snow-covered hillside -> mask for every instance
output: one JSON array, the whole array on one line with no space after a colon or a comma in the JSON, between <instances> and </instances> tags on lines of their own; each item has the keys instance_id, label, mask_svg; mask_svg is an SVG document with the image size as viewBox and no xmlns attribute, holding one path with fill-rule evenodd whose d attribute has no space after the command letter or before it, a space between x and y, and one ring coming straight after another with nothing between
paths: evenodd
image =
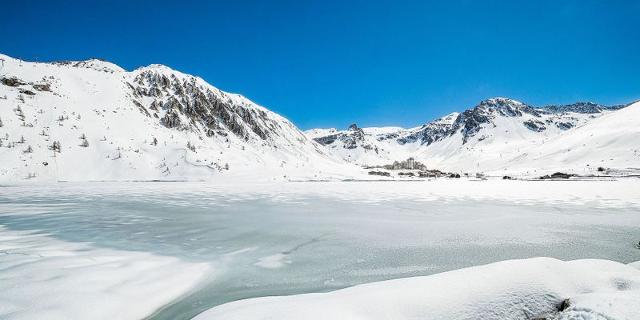
<instances>
[{"instance_id":1,"label":"snow-covered hillside","mask_svg":"<svg viewBox=\"0 0 640 320\"><path fill-rule=\"evenodd\" d=\"M634 146L633 141L637 141L638 130L626 123L640 120L640 115L635 110L640 109L640 105L636 104L626 108L622 106L605 106L592 103L585 103L537 108L508 98L493 98L481 102L476 106L461 113L453 113L419 127L410 129L396 128L359 128L353 124L348 130L318 129L306 131L307 135L326 147L331 152L350 162L362 165L382 165L412 157L432 168L450 171L521 174L530 176L550 171L563 170L580 173L596 170L600 166L622 169L640 166L640 146Z\"/></svg>"},{"instance_id":2,"label":"snow-covered hillside","mask_svg":"<svg viewBox=\"0 0 640 320\"><path fill-rule=\"evenodd\" d=\"M578 128L566 132L546 141L541 146L533 146L523 152L521 158L510 160L519 163L512 166L512 170L532 170L536 168L551 170L551 166L562 169L574 169L579 173L580 168L585 171L594 170L598 167L614 168L623 171L640 169L640 128L638 124L640 117L640 102L636 102L623 109L605 114L598 118Z\"/></svg>"},{"instance_id":3,"label":"snow-covered hillside","mask_svg":"<svg viewBox=\"0 0 640 320\"><path fill-rule=\"evenodd\" d=\"M640 167L640 148L634 143L640 134L632 122L639 119L638 104L626 108L585 103L537 108L506 98L491 98L461 113L453 113L419 127L407 129L396 127L360 128L354 124L346 130L314 129L303 134L291 122L241 96L220 91L200 78L184 74L161 65L152 65L129 72L111 63L99 60L44 63L26 62L0 54L0 175L0 181L208 180L241 179L259 180L319 179L357 176L363 172L354 165L382 165L412 157L432 168L449 171L518 174L532 176L559 170L587 173L601 167L623 169Z\"/></svg>"},{"instance_id":4,"label":"snow-covered hillside","mask_svg":"<svg viewBox=\"0 0 640 320\"><path fill-rule=\"evenodd\" d=\"M335 177L358 170L325 152L319 145L308 138L289 121L239 95L220 91L200 78L184 74L161 65L152 65L128 72L111 63L94 59L85 61L42 63L27 62L0 54L0 143L0 181L39 180L206 180L244 177L255 180Z\"/></svg>"}]
</instances>

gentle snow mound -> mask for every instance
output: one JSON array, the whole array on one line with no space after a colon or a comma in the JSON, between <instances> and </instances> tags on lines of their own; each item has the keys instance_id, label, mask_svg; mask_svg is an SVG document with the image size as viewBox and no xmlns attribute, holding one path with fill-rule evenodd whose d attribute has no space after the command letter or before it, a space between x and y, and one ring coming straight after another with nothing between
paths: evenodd
<instances>
[{"instance_id":1,"label":"gentle snow mound","mask_svg":"<svg viewBox=\"0 0 640 320\"><path fill-rule=\"evenodd\" d=\"M580 260L565 262L550 258L535 258L531 259L506 261L427 276L393 280L361 285L328 293L298 295L283 297L267 297L238 301L218 306L197 316L196 320L223 319L227 320L242 319L304 319L308 320L331 319L419 319L442 320L479 319L487 320L532 319L540 316L549 319L640 319L640 271L630 266L606 260ZM559 311L564 299L569 299L569 306L563 311Z\"/></svg>"}]
</instances>

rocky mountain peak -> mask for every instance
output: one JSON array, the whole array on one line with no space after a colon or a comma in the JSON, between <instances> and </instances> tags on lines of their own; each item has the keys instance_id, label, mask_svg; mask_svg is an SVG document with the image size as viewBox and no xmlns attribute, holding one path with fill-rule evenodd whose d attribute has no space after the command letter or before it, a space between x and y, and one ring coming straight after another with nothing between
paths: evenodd
<instances>
[{"instance_id":1,"label":"rocky mountain peak","mask_svg":"<svg viewBox=\"0 0 640 320\"><path fill-rule=\"evenodd\" d=\"M515 117L522 116L523 113L535 114L537 113L534 108L519 101L507 98L500 97L496 97L481 101L477 106L473 108L471 112L477 113L492 114L497 114L508 117Z\"/></svg>"},{"instance_id":2,"label":"rocky mountain peak","mask_svg":"<svg viewBox=\"0 0 640 320\"><path fill-rule=\"evenodd\" d=\"M492 98L486 99L482 101L477 105L482 106L502 107L506 106L524 106L525 104L519 101L513 99L502 97L494 97Z\"/></svg>"}]
</instances>

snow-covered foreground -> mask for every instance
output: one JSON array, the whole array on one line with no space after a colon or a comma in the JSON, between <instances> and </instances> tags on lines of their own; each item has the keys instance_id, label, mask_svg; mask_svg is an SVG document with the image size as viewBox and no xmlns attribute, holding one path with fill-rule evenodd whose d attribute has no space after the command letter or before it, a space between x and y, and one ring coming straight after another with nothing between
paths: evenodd
<instances>
[{"instance_id":1,"label":"snow-covered foreground","mask_svg":"<svg viewBox=\"0 0 640 320\"><path fill-rule=\"evenodd\" d=\"M605 320L640 319L640 269L607 260L578 260L566 262L549 258L535 258L525 260L511 260L428 276L400 279L361 285L328 293L250 299L222 305L197 316L197 320L305 319L309 320L332 319L392 319L399 320L410 319L455 320L468 319L499 320L522 319Z\"/></svg>"},{"instance_id":2,"label":"snow-covered foreground","mask_svg":"<svg viewBox=\"0 0 640 320\"><path fill-rule=\"evenodd\" d=\"M171 257L163 257L146 253L94 248L86 244L64 242L41 234L22 231L12 231L0 226L0 300L0 319L140 319L173 300L194 287L201 281L210 269L206 263L186 263Z\"/></svg>"},{"instance_id":3,"label":"snow-covered foreground","mask_svg":"<svg viewBox=\"0 0 640 320\"><path fill-rule=\"evenodd\" d=\"M604 259L626 263L640 260L640 251L634 246L640 239L640 180L598 181L472 181L460 179L406 182L317 182L254 184L165 183L70 183L0 186L0 310L2 319L34 319L63 317L67 319L125 318L178 319L189 319L212 308L208 317L228 309L227 303L242 304L250 298L334 291L309 301L337 311L358 312L360 302L389 307L398 299L379 304L371 291L360 300L341 299L342 303L332 308L332 300L346 292L359 292L357 287L343 291L336 290L378 281L423 276L510 259L549 257L565 260ZM521 287L523 304L543 292L553 293L543 301L556 303L558 299L570 298L574 306L593 307L584 300L586 291L621 297L637 290L634 278L621 271L623 267L611 263L609 276L600 272L602 262L566 264L553 260L522 261L523 267L483 267L434 277L477 279L455 283L500 283L484 296L446 291L449 298L464 304L460 312L475 310L473 304L485 301L487 310L493 308L489 300L503 302ZM489 276L508 272L481 272L495 268L532 271L492 282ZM456 303L437 309L438 301L420 293L424 311L452 309ZM305 296L269 299L276 304L259 308L280 308L290 301L308 300ZM390 309L389 318L405 309L402 304ZM604 286L607 276L622 280ZM594 277L589 274L577 271L592 268ZM514 315L526 319L524 311ZM445 280L419 280L431 283ZM381 292L382 298L394 296ZM412 278L397 283L410 283Z\"/></svg>"}]
</instances>

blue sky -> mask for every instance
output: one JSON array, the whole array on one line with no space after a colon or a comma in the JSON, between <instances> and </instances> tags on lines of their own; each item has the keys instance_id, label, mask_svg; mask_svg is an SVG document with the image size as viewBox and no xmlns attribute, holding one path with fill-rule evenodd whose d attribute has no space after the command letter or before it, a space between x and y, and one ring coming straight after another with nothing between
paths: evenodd
<instances>
[{"instance_id":1,"label":"blue sky","mask_svg":"<svg viewBox=\"0 0 640 320\"><path fill-rule=\"evenodd\" d=\"M5 1L0 12L0 52L27 60L45 61L97 57L114 62L129 70L152 63L166 64L175 69L200 76L220 89L241 94L287 117L303 129L315 127L344 127L354 122L362 126L387 125L415 126L439 116L473 106L480 100L494 96L507 96L537 105L585 100L611 104L640 99L640 1L292 1L27 1Z\"/></svg>"}]
</instances>

